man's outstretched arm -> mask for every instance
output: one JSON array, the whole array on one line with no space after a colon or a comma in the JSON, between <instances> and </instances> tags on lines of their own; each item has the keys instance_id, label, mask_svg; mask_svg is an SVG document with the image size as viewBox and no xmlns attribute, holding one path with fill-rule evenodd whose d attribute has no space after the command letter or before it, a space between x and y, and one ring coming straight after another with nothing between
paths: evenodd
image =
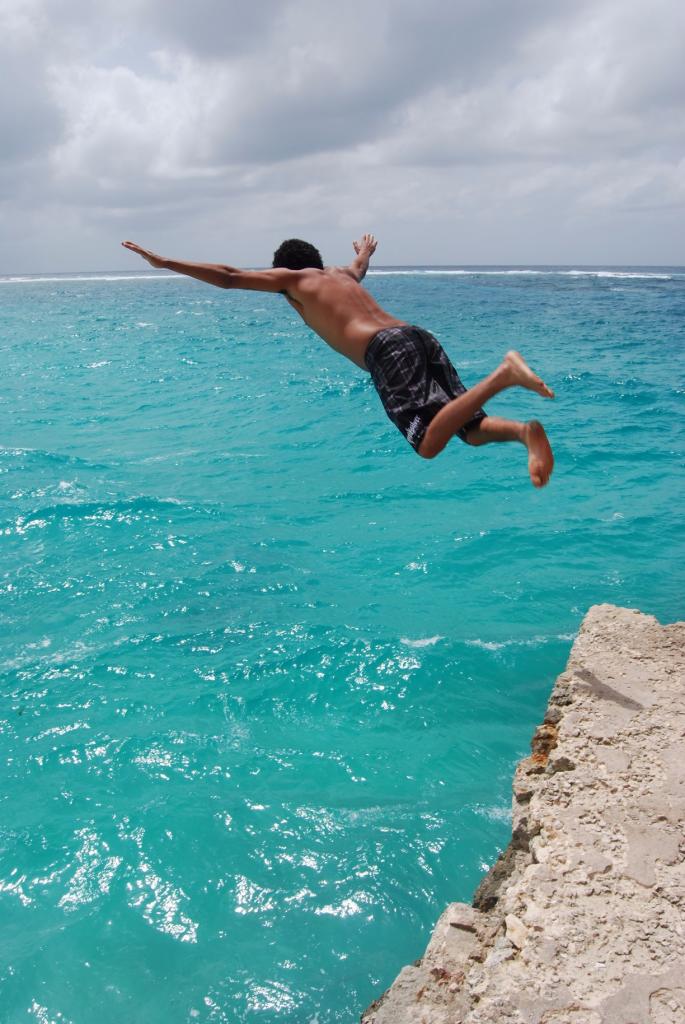
<instances>
[{"instance_id":1,"label":"man's outstretched arm","mask_svg":"<svg viewBox=\"0 0 685 1024\"><path fill-rule=\"evenodd\" d=\"M354 277L359 281L363 279L368 269L370 259L374 252L378 244L375 238L372 234L364 234L360 240L353 242L353 246L357 255L355 259L347 268Z\"/></svg>"},{"instance_id":2,"label":"man's outstretched arm","mask_svg":"<svg viewBox=\"0 0 685 1024\"><path fill-rule=\"evenodd\" d=\"M277 292L285 291L292 284L297 272L283 268L278 268L262 271L243 270L225 265L201 263L164 258L130 241L125 241L121 245L144 258L154 268L170 270L218 287Z\"/></svg>"}]
</instances>

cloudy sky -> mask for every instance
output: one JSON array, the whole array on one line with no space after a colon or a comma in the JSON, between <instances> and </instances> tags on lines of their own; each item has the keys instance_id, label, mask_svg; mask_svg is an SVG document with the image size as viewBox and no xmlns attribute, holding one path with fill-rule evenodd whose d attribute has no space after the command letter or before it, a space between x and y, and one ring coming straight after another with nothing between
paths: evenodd
<instances>
[{"instance_id":1,"label":"cloudy sky","mask_svg":"<svg viewBox=\"0 0 685 1024\"><path fill-rule=\"evenodd\" d=\"M685 263L685 2L670 0L385 0L347 0L342 4L303 0L0 0L0 273L140 268L134 257L117 245L128 237L168 255L253 266L266 265L281 238L298 235L316 242L329 263L348 258L352 238L367 230L380 236L377 263L440 263Z\"/></svg>"}]
</instances>

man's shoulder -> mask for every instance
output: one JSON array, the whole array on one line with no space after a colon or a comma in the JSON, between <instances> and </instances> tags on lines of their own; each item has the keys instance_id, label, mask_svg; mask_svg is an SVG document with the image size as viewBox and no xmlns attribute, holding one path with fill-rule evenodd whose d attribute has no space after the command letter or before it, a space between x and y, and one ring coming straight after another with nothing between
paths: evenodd
<instances>
[{"instance_id":1,"label":"man's shoulder","mask_svg":"<svg viewBox=\"0 0 685 1024\"><path fill-rule=\"evenodd\" d=\"M347 267L329 266L323 269L313 268L306 268L302 270L292 272L292 290L305 294L313 295L320 291L326 291L332 287L341 286L346 286L351 282L357 282L355 275Z\"/></svg>"},{"instance_id":2,"label":"man's shoulder","mask_svg":"<svg viewBox=\"0 0 685 1024\"><path fill-rule=\"evenodd\" d=\"M330 266L322 269L316 268L307 268L293 272L296 276L295 280L298 287L313 291L333 281L340 279L342 272L342 268L334 267Z\"/></svg>"},{"instance_id":3,"label":"man's shoulder","mask_svg":"<svg viewBox=\"0 0 685 1024\"><path fill-rule=\"evenodd\" d=\"M345 266L336 266L325 269L324 273L330 270L330 276L341 283L345 282L346 283L352 282L358 285L359 283L359 279L358 275L353 267L347 265Z\"/></svg>"}]
</instances>

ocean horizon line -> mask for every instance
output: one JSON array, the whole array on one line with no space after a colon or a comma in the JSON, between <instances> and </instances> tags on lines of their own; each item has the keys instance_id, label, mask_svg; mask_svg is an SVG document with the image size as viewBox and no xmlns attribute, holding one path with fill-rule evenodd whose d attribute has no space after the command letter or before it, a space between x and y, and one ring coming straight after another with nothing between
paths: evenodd
<instances>
[{"instance_id":1,"label":"ocean horizon line","mask_svg":"<svg viewBox=\"0 0 685 1024\"><path fill-rule=\"evenodd\" d=\"M580 263L560 264L536 264L532 263L512 264L433 264L410 263L406 264L380 264L369 270L367 276L434 274L461 276L544 276L640 278L658 280L666 280L685 276L685 265L659 264L584 264ZM179 280L179 274L143 270L139 271L106 269L102 270L19 272L0 274L0 284L43 283L76 281L87 282L94 281ZM266 266L253 269L271 269Z\"/></svg>"}]
</instances>

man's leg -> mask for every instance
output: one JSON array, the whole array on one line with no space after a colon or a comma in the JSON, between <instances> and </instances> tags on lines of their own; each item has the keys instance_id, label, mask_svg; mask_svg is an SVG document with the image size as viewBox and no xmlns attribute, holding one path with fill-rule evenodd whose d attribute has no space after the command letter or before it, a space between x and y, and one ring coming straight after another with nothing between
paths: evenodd
<instances>
[{"instance_id":1,"label":"man's leg","mask_svg":"<svg viewBox=\"0 0 685 1024\"><path fill-rule=\"evenodd\" d=\"M476 426L469 428L466 434L466 442L473 446L479 446L494 442L506 442L517 441L524 444L527 424L519 421L515 421L489 415Z\"/></svg>"},{"instance_id":2,"label":"man's leg","mask_svg":"<svg viewBox=\"0 0 685 1024\"><path fill-rule=\"evenodd\" d=\"M419 448L419 454L426 458L433 458L440 452L459 429L473 417L480 407L493 397L509 387L520 386L536 392L544 397L553 398L553 392L545 384L529 367L517 352L510 351L496 370L483 380L444 406L430 422Z\"/></svg>"},{"instance_id":3,"label":"man's leg","mask_svg":"<svg viewBox=\"0 0 685 1024\"><path fill-rule=\"evenodd\" d=\"M542 424L535 420L526 423L488 416L477 425L469 429L466 434L466 442L470 445L479 446L494 442L503 442L518 441L528 448L528 464L531 480L534 486L541 487L547 483L552 471L554 460L551 448Z\"/></svg>"}]
</instances>

